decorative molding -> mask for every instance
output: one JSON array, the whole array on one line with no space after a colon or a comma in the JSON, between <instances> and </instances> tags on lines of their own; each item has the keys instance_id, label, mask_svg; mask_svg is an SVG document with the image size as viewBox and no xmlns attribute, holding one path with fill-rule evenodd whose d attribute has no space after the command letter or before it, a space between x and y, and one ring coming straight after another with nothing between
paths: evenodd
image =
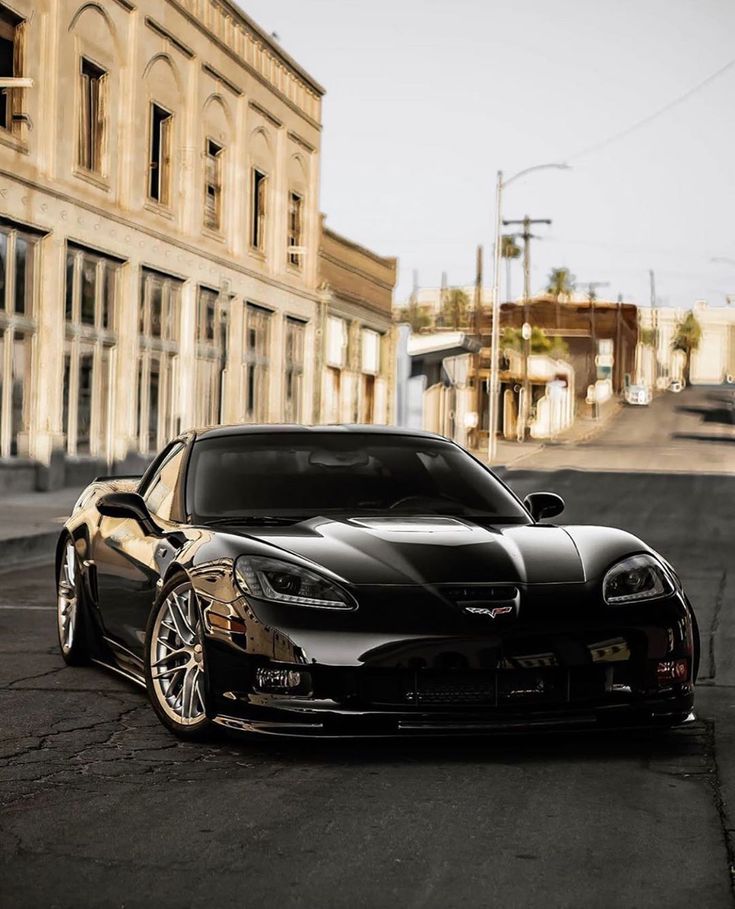
<instances>
[{"instance_id":1,"label":"decorative molding","mask_svg":"<svg viewBox=\"0 0 735 909\"><path fill-rule=\"evenodd\" d=\"M120 6L128 12L133 12L136 10L136 6L129 0L116 0L119 6Z\"/></svg>"},{"instance_id":2,"label":"decorative molding","mask_svg":"<svg viewBox=\"0 0 735 909\"><path fill-rule=\"evenodd\" d=\"M158 35L168 41L184 55L189 59L193 59L195 55L194 51L181 41L169 31L149 16L146 16L144 20L146 26Z\"/></svg>"},{"instance_id":3,"label":"decorative molding","mask_svg":"<svg viewBox=\"0 0 735 909\"><path fill-rule=\"evenodd\" d=\"M289 138L301 147L310 154L315 152L315 148L309 143L293 131L289 130L287 134Z\"/></svg>"},{"instance_id":4,"label":"decorative molding","mask_svg":"<svg viewBox=\"0 0 735 909\"><path fill-rule=\"evenodd\" d=\"M249 106L256 111L277 128L281 128L283 125L282 121L280 120L254 100L249 100Z\"/></svg>"},{"instance_id":5,"label":"decorative molding","mask_svg":"<svg viewBox=\"0 0 735 909\"><path fill-rule=\"evenodd\" d=\"M242 96L243 90L213 67L209 63L203 62L201 68L217 81L221 83L237 96Z\"/></svg>"},{"instance_id":6,"label":"decorative molding","mask_svg":"<svg viewBox=\"0 0 735 909\"><path fill-rule=\"evenodd\" d=\"M167 0L172 6L205 34L207 38L317 130L321 130L320 115L320 100L325 90L310 77L287 55L275 46L241 10L223 0L216 4L211 0Z\"/></svg>"},{"instance_id":7,"label":"decorative molding","mask_svg":"<svg viewBox=\"0 0 735 909\"><path fill-rule=\"evenodd\" d=\"M108 222L157 240L178 251L180 262L188 256L202 257L210 263L292 294L315 304L319 299L316 291L246 267L241 264L243 257L233 254L232 258L225 258L201 246L172 236L170 232L163 232L121 216L118 212L112 212L89 203L75 196L21 176L14 172L0 167L0 178L6 179L10 185L21 185L41 193L62 203L80 208L97 216ZM61 225L69 222L68 214L63 210L60 215L54 215L50 213L50 217ZM125 234L124 243L129 244L134 241L129 234ZM39 225L38 229L53 234L54 228L48 229ZM0 185L0 197L7 199L3 194L8 189ZM110 255L119 257L120 254L110 251Z\"/></svg>"}]
</instances>

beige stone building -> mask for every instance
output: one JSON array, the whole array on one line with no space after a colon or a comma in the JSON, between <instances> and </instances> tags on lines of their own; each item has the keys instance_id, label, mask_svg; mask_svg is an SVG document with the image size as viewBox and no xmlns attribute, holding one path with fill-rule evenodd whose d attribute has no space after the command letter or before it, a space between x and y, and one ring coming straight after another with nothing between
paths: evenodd
<instances>
[{"instance_id":1,"label":"beige stone building","mask_svg":"<svg viewBox=\"0 0 735 909\"><path fill-rule=\"evenodd\" d=\"M183 427L220 421L312 421L321 377L316 375L317 317L321 307L319 185L322 87L231 2L215 0L0 0L0 77L30 77L34 84L0 93L0 458L6 466L54 463L57 476L64 456L67 478L143 459Z\"/></svg>"},{"instance_id":2,"label":"beige stone building","mask_svg":"<svg viewBox=\"0 0 735 909\"><path fill-rule=\"evenodd\" d=\"M380 256L332 231L322 222L318 265L321 296L319 323L320 344L317 356L317 375L322 378L315 385L314 412L319 422L332 423L337 422L386 424L394 421L396 340L392 318L393 290L396 282L397 260Z\"/></svg>"},{"instance_id":3,"label":"beige stone building","mask_svg":"<svg viewBox=\"0 0 735 909\"><path fill-rule=\"evenodd\" d=\"M691 383L697 385L717 384L735 381L735 306L710 307L705 301L697 301L692 310L702 330L699 348L692 353L690 379ZM679 380L683 377L685 361L684 354L671 348L679 324L687 314L686 310L667 308L641 308L639 312L640 326L653 339L653 344L638 344L636 363L636 382L653 387L666 388L672 380Z\"/></svg>"}]
</instances>

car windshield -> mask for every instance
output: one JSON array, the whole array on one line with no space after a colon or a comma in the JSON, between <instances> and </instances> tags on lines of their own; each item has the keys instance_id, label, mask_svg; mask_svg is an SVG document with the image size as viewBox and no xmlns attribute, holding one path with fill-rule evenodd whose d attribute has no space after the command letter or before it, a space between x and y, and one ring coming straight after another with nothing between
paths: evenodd
<instances>
[{"instance_id":1,"label":"car windshield","mask_svg":"<svg viewBox=\"0 0 735 909\"><path fill-rule=\"evenodd\" d=\"M187 510L194 520L201 522L258 516L306 518L324 514L368 514L376 513L453 515L504 520L513 523L530 523L529 516L518 501L493 475L460 448L448 442L421 437L359 433L278 433L269 434L253 433L201 439L194 444L187 476Z\"/></svg>"}]
</instances>

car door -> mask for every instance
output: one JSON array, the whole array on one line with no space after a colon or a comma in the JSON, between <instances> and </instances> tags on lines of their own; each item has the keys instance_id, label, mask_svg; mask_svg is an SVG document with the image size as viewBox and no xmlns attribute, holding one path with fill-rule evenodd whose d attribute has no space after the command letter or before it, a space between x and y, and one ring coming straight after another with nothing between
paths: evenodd
<instances>
[{"instance_id":1,"label":"car door","mask_svg":"<svg viewBox=\"0 0 735 909\"><path fill-rule=\"evenodd\" d=\"M144 477L138 490L162 533L148 533L135 519L102 517L95 538L93 552L97 573L98 602L106 636L110 642L131 652L139 658L143 655L146 622L157 591L157 583L161 575L161 565L172 556L174 549L169 536L176 531L180 518L180 493L186 450L185 441L178 440L165 449Z\"/></svg>"}]
</instances>

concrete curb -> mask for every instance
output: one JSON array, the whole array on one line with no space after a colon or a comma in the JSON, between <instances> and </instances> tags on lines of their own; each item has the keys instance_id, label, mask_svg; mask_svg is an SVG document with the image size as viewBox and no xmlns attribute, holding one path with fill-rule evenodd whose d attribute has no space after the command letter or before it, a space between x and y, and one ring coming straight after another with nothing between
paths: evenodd
<instances>
[{"instance_id":1,"label":"concrete curb","mask_svg":"<svg viewBox=\"0 0 735 909\"><path fill-rule=\"evenodd\" d=\"M0 573L34 565L53 562L56 546L59 536L59 530L54 530L3 540L0 544L0 551L2 555L2 564L0 564Z\"/></svg>"}]
</instances>

